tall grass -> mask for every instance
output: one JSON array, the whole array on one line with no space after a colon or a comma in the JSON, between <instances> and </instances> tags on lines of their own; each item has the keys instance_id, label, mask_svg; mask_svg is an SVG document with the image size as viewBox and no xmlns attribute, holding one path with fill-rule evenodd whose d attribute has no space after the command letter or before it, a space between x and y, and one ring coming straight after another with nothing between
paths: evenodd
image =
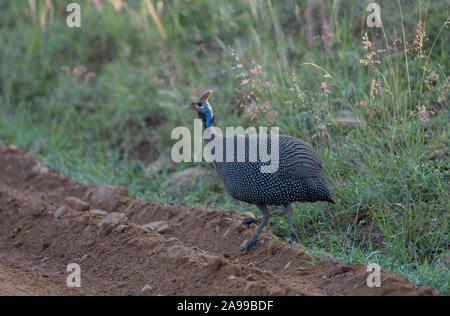
<instances>
[{"instance_id":1,"label":"tall grass","mask_svg":"<svg viewBox=\"0 0 450 316\"><path fill-rule=\"evenodd\" d=\"M286 1L255 0L218 2L196 1L105 0L87 1L82 4L82 28L70 30L65 24L65 0L34 1L2 3L0 14L0 142L37 151L50 166L81 181L95 183L100 181L129 187L134 196L172 203L202 204L241 211L254 209L229 197L208 165L209 173L183 192L168 187L167 177L191 164L176 165L170 162L171 130L178 125L192 126L193 115L180 109L183 105L197 98L200 90L207 87L215 90L211 99L218 126L276 125L283 133L299 137L313 144L323 159L325 172L332 185L337 205L305 204L296 206L295 224L305 249L354 262L375 262L420 284L432 286L449 295L449 263L448 116L448 9L443 1L381 1L383 28L369 28L365 26L366 5L364 1ZM269 225L281 237L287 236L287 222L275 216Z\"/></svg>"}]
</instances>

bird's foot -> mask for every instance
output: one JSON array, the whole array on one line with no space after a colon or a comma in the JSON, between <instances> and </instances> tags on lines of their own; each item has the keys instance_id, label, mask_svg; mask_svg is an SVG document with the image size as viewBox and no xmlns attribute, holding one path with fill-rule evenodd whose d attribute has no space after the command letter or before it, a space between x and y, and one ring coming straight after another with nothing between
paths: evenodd
<instances>
[{"instance_id":1,"label":"bird's foot","mask_svg":"<svg viewBox=\"0 0 450 316\"><path fill-rule=\"evenodd\" d=\"M251 217L247 217L243 219L240 225L243 226L248 225L259 221L257 220L259 219Z\"/></svg>"},{"instance_id":2,"label":"bird's foot","mask_svg":"<svg viewBox=\"0 0 450 316\"><path fill-rule=\"evenodd\" d=\"M247 218L244 218L240 225L235 229L240 233L245 229L245 227L255 222L257 222L259 221L255 218L249 217L245 217Z\"/></svg>"},{"instance_id":3,"label":"bird's foot","mask_svg":"<svg viewBox=\"0 0 450 316\"><path fill-rule=\"evenodd\" d=\"M245 252L256 244L257 240L251 240L247 242L242 248L242 252Z\"/></svg>"},{"instance_id":4,"label":"bird's foot","mask_svg":"<svg viewBox=\"0 0 450 316\"><path fill-rule=\"evenodd\" d=\"M293 240L299 243L300 243L300 240L298 234L294 231L292 230L288 233L290 233L290 238L288 239L288 243L291 244Z\"/></svg>"}]
</instances>

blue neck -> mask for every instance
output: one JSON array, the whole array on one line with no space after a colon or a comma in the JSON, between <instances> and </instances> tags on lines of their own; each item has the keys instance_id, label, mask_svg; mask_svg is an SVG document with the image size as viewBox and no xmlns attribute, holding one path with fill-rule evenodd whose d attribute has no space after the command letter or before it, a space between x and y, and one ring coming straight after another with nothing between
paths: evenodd
<instances>
[{"instance_id":1,"label":"blue neck","mask_svg":"<svg viewBox=\"0 0 450 316\"><path fill-rule=\"evenodd\" d=\"M206 111L206 118L204 122L205 128L209 128L210 127L212 123L211 120L212 122L212 117L210 111Z\"/></svg>"},{"instance_id":2,"label":"blue neck","mask_svg":"<svg viewBox=\"0 0 450 316\"><path fill-rule=\"evenodd\" d=\"M211 112L208 110L203 110L203 111L198 113L199 118L201 119L204 125L204 129L209 128L212 124L213 117L212 116Z\"/></svg>"}]
</instances>

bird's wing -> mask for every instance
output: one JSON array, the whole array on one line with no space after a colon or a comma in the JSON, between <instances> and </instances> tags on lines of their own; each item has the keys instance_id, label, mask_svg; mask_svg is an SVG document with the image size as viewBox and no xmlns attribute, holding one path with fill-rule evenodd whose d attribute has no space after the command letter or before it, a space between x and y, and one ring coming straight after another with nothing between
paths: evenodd
<instances>
[{"instance_id":1,"label":"bird's wing","mask_svg":"<svg viewBox=\"0 0 450 316\"><path fill-rule=\"evenodd\" d=\"M282 135L280 138L280 148L279 169L276 175L281 178L293 180L314 177L322 175L322 164L320 158L311 145L297 138Z\"/></svg>"}]
</instances>

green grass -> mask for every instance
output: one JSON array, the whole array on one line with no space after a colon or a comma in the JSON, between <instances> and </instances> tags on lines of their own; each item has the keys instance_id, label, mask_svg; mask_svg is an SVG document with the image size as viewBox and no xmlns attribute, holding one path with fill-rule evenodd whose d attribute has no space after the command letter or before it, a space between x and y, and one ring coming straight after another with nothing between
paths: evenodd
<instances>
[{"instance_id":1,"label":"green grass","mask_svg":"<svg viewBox=\"0 0 450 316\"><path fill-rule=\"evenodd\" d=\"M190 163L170 164L171 132L174 127L182 125L192 128L194 114L181 108L198 97L201 89L211 87L215 90L211 99L218 127L270 125L279 126L281 133L299 137L313 144L322 158L326 174L337 202L335 206L320 203L295 205L295 223L304 249L314 253L330 253L340 260L368 263L375 262L421 285L431 286L445 295L450 295L449 243L450 239L448 147L449 143L448 120L448 7L445 1L400 1L402 12L397 1L381 1L383 29L372 29L365 26L366 4L362 1L327 1L331 47L323 51L320 39L312 39L313 48L307 47L304 15L307 3L295 1L231 1L216 3L204 1L165 1L159 16L166 38L162 34L140 0L129 1L130 7L118 11L105 0L100 12L88 1L82 3L82 28L69 30L65 23L67 1L54 0L54 21L45 18L45 28L39 22L44 6L38 6L35 13L31 12L26 1L11 1L0 4L0 143L37 151L51 167L80 181L90 183L104 182L128 187L133 196L172 203L200 204L240 211L256 211L254 207L234 200L226 194L217 177L207 163L208 175L178 194L170 193L166 181L170 174L196 164ZM386 49L375 57L381 62L366 66L359 61L367 57L361 39L366 32L377 49ZM251 110L246 98L251 91L258 100L258 106L267 102L267 109L260 108L252 121L243 110ZM274 216L269 226L280 237L287 237L287 224L285 218ZM418 20L424 23L427 39L422 47L414 45ZM63 66L86 67L86 73L68 78ZM313 22L314 36L319 34L318 9ZM421 120L417 106L422 105L429 117ZM393 41L404 39L409 43L409 50L405 55L403 43ZM153 166L156 161L161 161L161 172L155 172ZM94 72L96 77L84 82L87 72ZM240 76L245 70L249 76Z\"/></svg>"}]
</instances>

